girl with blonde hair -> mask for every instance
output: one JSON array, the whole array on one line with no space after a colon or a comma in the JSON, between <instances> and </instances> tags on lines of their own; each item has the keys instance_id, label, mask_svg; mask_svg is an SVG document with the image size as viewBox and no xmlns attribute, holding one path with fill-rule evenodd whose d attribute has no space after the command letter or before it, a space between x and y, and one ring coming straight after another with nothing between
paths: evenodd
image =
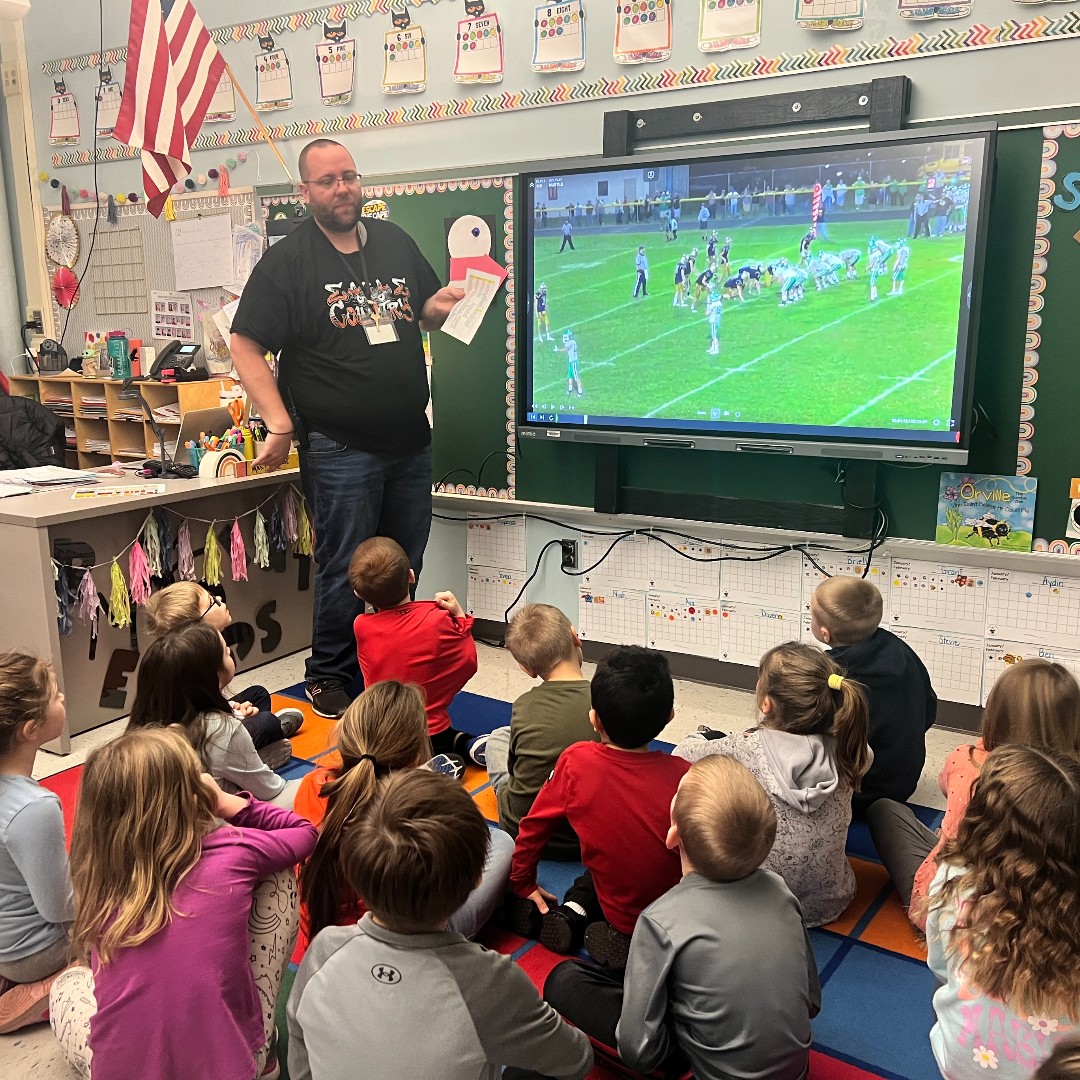
<instances>
[{"instance_id":1,"label":"girl with blonde hair","mask_svg":"<svg viewBox=\"0 0 1080 1080\"><path fill-rule=\"evenodd\" d=\"M988 753L1001 745L1020 744L1041 747L1053 753L1080 756L1080 686L1070 672L1060 664L1040 659L1021 660L1005 669L991 689L983 715L981 736L975 743L959 746L946 757L938 782L946 799L946 810L938 834L923 825L908 806L885 798L872 804L866 814L871 836L914 925L925 930L925 902L930 884L936 873L943 843L955 836Z\"/></svg>"},{"instance_id":2,"label":"girl with blonde hair","mask_svg":"<svg viewBox=\"0 0 1080 1080\"><path fill-rule=\"evenodd\" d=\"M51 988L51 1024L71 1067L82 1077L151 1077L157 1080L185 1080L193 1076L237 1080L277 1076L272 1012L298 927L294 866L311 854L318 834L312 825L289 811L222 790L206 772L184 733L176 728L134 729L94 751L85 763L70 855L76 912L71 948L81 965L64 971Z\"/></svg>"},{"instance_id":3,"label":"girl with blonde hair","mask_svg":"<svg viewBox=\"0 0 1080 1080\"><path fill-rule=\"evenodd\" d=\"M50 665L31 655L16 651L0 653L0 1035L47 1018L50 985L68 959L68 927L73 918L72 894L61 805L57 796L35 781L32 774L37 752L43 745L61 734L65 719L65 703Z\"/></svg>"},{"instance_id":4,"label":"girl with blonde hair","mask_svg":"<svg viewBox=\"0 0 1080 1080\"><path fill-rule=\"evenodd\" d=\"M335 730L339 759L330 765L318 767L303 778L295 799L295 810L320 827L319 843L300 876L304 930L310 939L327 926L354 924L367 910L362 898L357 896L346 881L341 865L341 841L346 831L363 818L375 794L377 781L393 772L432 764L423 692L418 687L388 680L373 684L351 703ZM450 919L450 928L472 938L489 920L505 893L515 841L502 831L490 831L488 854L482 878L466 902Z\"/></svg>"},{"instance_id":5,"label":"girl with blonde hair","mask_svg":"<svg viewBox=\"0 0 1080 1080\"><path fill-rule=\"evenodd\" d=\"M841 668L825 653L807 644L788 642L766 652L760 661L756 693L761 717L757 728L721 738L696 733L679 744L672 753L693 762L716 753L734 757L749 768L771 799L778 818L775 844L762 866L781 875L801 905L804 923L812 928L838 919L855 895L856 882L845 852L852 798L873 758L867 743L868 711L867 697L861 685L843 676Z\"/></svg>"},{"instance_id":6,"label":"girl with blonde hair","mask_svg":"<svg viewBox=\"0 0 1080 1080\"><path fill-rule=\"evenodd\" d=\"M931 885L927 923L928 964L942 984L932 999L937 1021L929 1036L938 1065L945 1080L971 1080L992 1074L1005 1080L1023 1080L1052 1053L1057 1043L1073 1034L1080 1017L1080 759L1034 747L1005 744L988 753L969 804L953 838L941 848L939 869Z\"/></svg>"}]
</instances>

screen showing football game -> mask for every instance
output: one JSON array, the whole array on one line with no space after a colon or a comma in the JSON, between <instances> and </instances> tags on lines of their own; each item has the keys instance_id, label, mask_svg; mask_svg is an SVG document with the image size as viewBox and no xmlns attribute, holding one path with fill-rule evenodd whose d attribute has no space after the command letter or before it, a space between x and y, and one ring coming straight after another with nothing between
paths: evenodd
<instances>
[{"instance_id":1,"label":"screen showing football game","mask_svg":"<svg viewBox=\"0 0 1080 1080\"><path fill-rule=\"evenodd\" d=\"M907 137L825 150L818 149L525 175L529 334L522 415L525 425L662 433L785 438L956 447L964 440L965 385L980 199L990 135L979 133L950 140Z\"/></svg>"}]
</instances>

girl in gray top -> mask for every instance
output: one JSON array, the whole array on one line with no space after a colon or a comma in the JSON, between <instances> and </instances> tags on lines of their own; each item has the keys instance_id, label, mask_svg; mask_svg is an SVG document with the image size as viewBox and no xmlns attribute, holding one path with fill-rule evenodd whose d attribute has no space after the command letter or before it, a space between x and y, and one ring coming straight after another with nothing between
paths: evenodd
<instances>
[{"instance_id":1,"label":"girl in gray top","mask_svg":"<svg viewBox=\"0 0 1080 1080\"><path fill-rule=\"evenodd\" d=\"M819 926L839 918L855 895L856 882L845 852L847 832L851 819L851 797L872 762L872 752L867 744L868 704L862 685L844 677L838 665L829 656L810 645L791 642L773 648L760 659L756 701L762 716L758 728L721 738L697 732L680 743L672 753L691 761L718 754L734 757L749 768L771 799L779 819L775 844L763 866L781 875L799 901L806 926Z\"/></svg>"},{"instance_id":2,"label":"girl in gray top","mask_svg":"<svg viewBox=\"0 0 1080 1080\"><path fill-rule=\"evenodd\" d=\"M0 1035L48 1018L49 989L54 978L67 963L67 931L74 915L60 799L31 778L38 748L61 735L65 720L64 698L49 664L27 654L13 651L0 654Z\"/></svg>"}]
</instances>

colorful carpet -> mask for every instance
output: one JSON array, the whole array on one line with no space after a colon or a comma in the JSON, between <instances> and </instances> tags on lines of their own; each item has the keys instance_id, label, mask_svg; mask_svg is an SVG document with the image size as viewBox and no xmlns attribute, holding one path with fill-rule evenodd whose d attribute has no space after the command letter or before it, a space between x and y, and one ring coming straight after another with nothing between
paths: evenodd
<instances>
[{"instance_id":1,"label":"colorful carpet","mask_svg":"<svg viewBox=\"0 0 1080 1080\"><path fill-rule=\"evenodd\" d=\"M829 926L809 932L822 981L823 1007L814 1024L814 1047L810 1072L811 1080L927 1080L938 1076L927 1035L933 1023L931 999L937 983L926 965L926 947L911 926L877 857L864 822L855 822L849 831L848 852L859 888L845 915ZM275 695L275 707L300 707L307 717L301 733L293 739L294 757L280 772L287 778L299 777L335 751L333 740L334 722L314 716L300 684ZM480 938L484 945L514 959L540 989L553 966L563 959L536 943L490 927ZM509 723L510 703L462 692L450 707L454 727L477 735ZM60 797L70 836L81 766L76 766L41 782ZM470 766L463 782L487 820L497 820L494 794L485 771ZM538 875L542 886L561 896L581 870L580 865L543 861ZM299 945L279 999L279 1029L286 1044L284 1005L303 949ZM915 813L931 828L939 824L941 813L918 806ZM616 1080L621 1075L597 1065L591 1080Z\"/></svg>"}]
</instances>

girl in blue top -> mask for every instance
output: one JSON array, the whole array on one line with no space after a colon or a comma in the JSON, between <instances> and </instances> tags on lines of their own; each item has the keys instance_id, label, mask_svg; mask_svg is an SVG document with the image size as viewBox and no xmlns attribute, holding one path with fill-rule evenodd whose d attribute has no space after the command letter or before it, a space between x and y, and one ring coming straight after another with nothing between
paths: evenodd
<instances>
[{"instance_id":1,"label":"girl in blue top","mask_svg":"<svg viewBox=\"0 0 1080 1080\"><path fill-rule=\"evenodd\" d=\"M48 664L23 652L0 652L0 1035L48 1018L49 991L54 978L68 961L68 927L74 918L72 894L60 799L31 778L38 748L61 735L65 719L64 697Z\"/></svg>"}]
</instances>

